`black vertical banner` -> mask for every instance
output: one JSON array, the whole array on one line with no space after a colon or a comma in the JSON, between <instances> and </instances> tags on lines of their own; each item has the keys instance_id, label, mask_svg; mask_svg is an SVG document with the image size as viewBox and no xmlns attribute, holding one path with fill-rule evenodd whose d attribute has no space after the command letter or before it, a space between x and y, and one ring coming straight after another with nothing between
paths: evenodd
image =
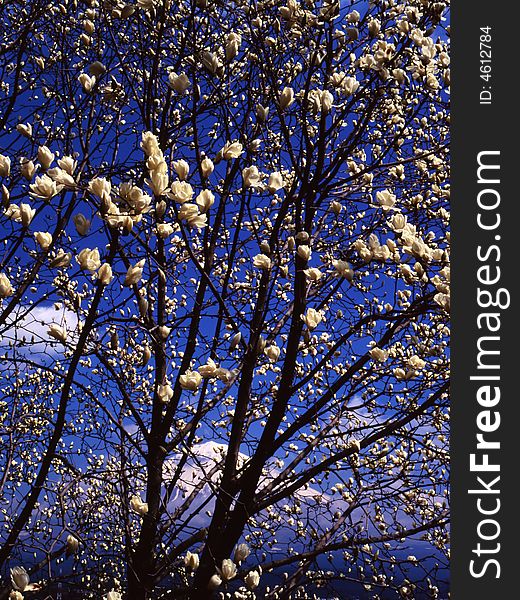
<instances>
[{"instance_id":1,"label":"black vertical banner","mask_svg":"<svg viewBox=\"0 0 520 600\"><path fill-rule=\"evenodd\" d=\"M463 600L519 598L517 555L520 529L517 512L520 481L518 464L520 433L518 416L520 377L517 318L519 266L518 261L520 235L518 177L520 173L518 142L520 134L517 86L516 33L520 10L517 3L467 2L456 0L452 6L452 195L452 392L451 443L452 465L451 488L453 513L452 526L452 599Z\"/></svg>"}]
</instances>

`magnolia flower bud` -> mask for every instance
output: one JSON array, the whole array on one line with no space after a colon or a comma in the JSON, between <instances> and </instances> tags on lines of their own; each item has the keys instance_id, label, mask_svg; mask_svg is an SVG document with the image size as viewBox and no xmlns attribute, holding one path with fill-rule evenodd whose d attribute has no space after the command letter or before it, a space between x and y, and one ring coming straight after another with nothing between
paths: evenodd
<instances>
[{"instance_id":1,"label":"magnolia flower bud","mask_svg":"<svg viewBox=\"0 0 520 600\"><path fill-rule=\"evenodd\" d=\"M106 599L107 600L122 600L122 595L118 592L114 590L112 590L107 594Z\"/></svg>"},{"instance_id":2,"label":"magnolia flower bud","mask_svg":"<svg viewBox=\"0 0 520 600\"><path fill-rule=\"evenodd\" d=\"M55 157L55 156L46 145L39 147L38 152L38 159L43 169L46 170L50 167Z\"/></svg>"},{"instance_id":3,"label":"magnolia flower bud","mask_svg":"<svg viewBox=\"0 0 520 600\"><path fill-rule=\"evenodd\" d=\"M201 168L202 174L204 178L208 178L210 176L214 169L214 165L212 160L207 157L205 157L201 162Z\"/></svg>"},{"instance_id":4,"label":"magnolia flower bud","mask_svg":"<svg viewBox=\"0 0 520 600\"><path fill-rule=\"evenodd\" d=\"M180 94L184 94L187 90L190 87L191 83L189 79L184 72L179 75L172 71L169 75L169 84L171 88L175 91Z\"/></svg>"},{"instance_id":5,"label":"magnolia flower bud","mask_svg":"<svg viewBox=\"0 0 520 600\"><path fill-rule=\"evenodd\" d=\"M64 343L67 339L67 331L65 327L62 327L52 322L49 327L47 332L49 336L59 341Z\"/></svg>"},{"instance_id":6,"label":"magnolia flower bud","mask_svg":"<svg viewBox=\"0 0 520 600\"><path fill-rule=\"evenodd\" d=\"M24 124L19 123L16 127L17 132L24 136L24 137L31 138L32 136L32 126L30 123Z\"/></svg>"},{"instance_id":7,"label":"magnolia flower bud","mask_svg":"<svg viewBox=\"0 0 520 600\"><path fill-rule=\"evenodd\" d=\"M258 572L254 570L249 572L244 579L244 581L246 585L249 590L252 590L258 587L260 580L260 576Z\"/></svg>"},{"instance_id":8,"label":"magnolia flower bud","mask_svg":"<svg viewBox=\"0 0 520 600\"><path fill-rule=\"evenodd\" d=\"M222 577L226 582L232 579L236 576L237 570L236 566L231 559L223 559L220 571Z\"/></svg>"},{"instance_id":9,"label":"magnolia flower bud","mask_svg":"<svg viewBox=\"0 0 520 600\"><path fill-rule=\"evenodd\" d=\"M333 213L337 215L339 215L340 214L342 210L342 206L339 202L335 201L333 201L332 203L331 201L330 207Z\"/></svg>"},{"instance_id":10,"label":"magnolia flower bud","mask_svg":"<svg viewBox=\"0 0 520 600\"><path fill-rule=\"evenodd\" d=\"M100 267L97 273L97 277L102 285L107 285L111 282L113 278L113 274L112 269L110 264L104 262Z\"/></svg>"},{"instance_id":11,"label":"magnolia flower bud","mask_svg":"<svg viewBox=\"0 0 520 600\"><path fill-rule=\"evenodd\" d=\"M229 160L238 158L243 152L243 147L241 143L237 142L227 142L221 151L222 155L225 160Z\"/></svg>"},{"instance_id":12,"label":"magnolia flower bud","mask_svg":"<svg viewBox=\"0 0 520 600\"><path fill-rule=\"evenodd\" d=\"M261 353L263 352L266 346L266 341L264 337L262 336L261 335L258 339L256 347L256 352L260 354Z\"/></svg>"},{"instance_id":13,"label":"magnolia flower bud","mask_svg":"<svg viewBox=\"0 0 520 600\"><path fill-rule=\"evenodd\" d=\"M78 255L76 259L81 269L86 270L93 272L97 271L101 266L99 250L96 248L92 250L89 248L84 248Z\"/></svg>"},{"instance_id":14,"label":"magnolia flower bud","mask_svg":"<svg viewBox=\"0 0 520 600\"><path fill-rule=\"evenodd\" d=\"M3 177L9 177L10 173L11 163L10 158L4 155L0 154L0 176Z\"/></svg>"},{"instance_id":15,"label":"magnolia flower bud","mask_svg":"<svg viewBox=\"0 0 520 600\"><path fill-rule=\"evenodd\" d=\"M173 163L173 167L178 176L180 180L185 180L187 177L189 173L189 166L187 162L183 159L179 159L181 160L175 161Z\"/></svg>"},{"instance_id":16,"label":"magnolia flower bud","mask_svg":"<svg viewBox=\"0 0 520 600\"><path fill-rule=\"evenodd\" d=\"M69 156L65 156L57 161L60 168L68 174L72 176L75 170L78 162Z\"/></svg>"},{"instance_id":17,"label":"magnolia flower bud","mask_svg":"<svg viewBox=\"0 0 520 600\"><path fill-rule=\"evenodd\" d=\"M171 328L166 326L159 326L158 328L158 332L159 336L162 340L166 340L170 334L171 332Z\"/></svg>"},{"instance_id":18,"label":"magnolia flower bud","mask_svg":"<svg viewBox=\"0 0 520 600\"><path fill-rule=\"evenodd\" d=\"M13 293L13 289L10 282L8 278L4 273L0 273L0 298L6 298L12 295Z\"/></svg>"},{"instance_id":19,"label":"magnolia flower bud","mask_svg":"<svg viewBox=\"0 0 520 600\"><path fill-rule=\"evenodd\" d=\"M229 350L231 352L236 349L239 345L241 341L242 337L242 334L238 331L231 339Z\"/></svg>"},{"instance_id":20,"label":"magnolia flower bud","mask_svg":"<svg viewBox=\"0 0 520 600\"><path fill-rule=\"evenodd\" d=\"M251 552L248 545L246 544L238 544L238 545L235 549L235 554L233 558L236 563L240 563L241 562L247 558Z\"/></svg>"},{"instance_id":21,"label":"magnolia flower bud","mask_svg":"<svg viewBox=\"0 0 520 600\"><path fill-rule=\"evenodd\" d=\"M309 246L307 245L299 245L297 249L297 253L304 261L308 261L310 258L312 254L312 252Z\"/></svg>"},{"instance_id":22,"label":"magnolia flower bud","mask_svg":"<svg viewBox=\"0 0 520 600\"><path fill-rule=\"evenodd\" d=\"M130 507L137 515L143 516L148 513L148 504L142 500L139 496L135 495L130 498Z\"/></svg>"},{"instance_id":23,"label":"magnolia flower bud","mask_svg":"<svg viewBox=\"0 0 520 600\"><path fill-rule=\"evenodd\" d=\"M370 35L374 37L378 35L381 29L381 24L379 20L375 19L371 19L368 24L368 30Z\"/></svg>"},{"instance_id":24,"label":"magnolia flower bud","mask_svg":"<svg viewBox=\"0 0 520 600\"><path fill-rule=\"evenodd\" d=\"M289 107L294 101L294 90L289 87L284 87L279 97L279 107L283 110Z\"/></svg>"},{"instance_id":25,"label":"magnolia flower bud","mask_svg":"<svg viewBox=\"0 0 520 600\"><path fill-rule=\"evenodd\" d=\"M168 175L158 170L150 171L150 180L147 180L147 184L152 190L155 196L160 196L167 190L168 184Z\"/></svg>"},{"instance_id":26,"label":"magnolia flower bud","mask_svg":"<svg viewBox=\"0 0 520 600\"><path fill-rule=\"evenodd\" d=\"M35 209L32 209L30 205L25 203L21 203L19 208L20 214L20 218L23 226L28 227L32 220L35 214Z\"/></svg>"},{"instance_id":27,"label":"magnolia flower bud","mask_svg":"<svg viewBox=\"0 0 520 600\"><path fill-rule=\"evenodd\" d=\"M160 384L157 390L157 394L161 402L165 404L169 402L173 396L173 391L172 387L168 384Z\"/></svg>"},{"instance_id":28,"label":"magnolia flower bud","mask_svg":"<svg viewBox=\"0 0 520 600\"><path fill-rule=\"evenodd\" d=\"M146 365L151 357L152 351L151 353L151 349L147 346L145 346L142 352L141 365L144 366Z\"/></svg>"},{"instance_id":29,"label":"magnolia flower bud","mask_svg":"<svg viewBox=\"0 0 520 600\"><path fill-rule=\"evenodd\" d=\"M89 67L89 73L93 76L97 78L98 78L106 72L106 67L99 61L94 61Z\"/></svg>"},{"instance_id":30,"label":"magnolia flower bud","mask_svg":"<svg viewBox=\"0 0 520 600\"><path fill-rule=\"evenodd\" d=\"M28 574L23 566L17 566L10 569L11 581L12 585L14 589L23 592L29 584L30 579Z\"/></svg>"},{"instance_id":31,"label":"magnolia flower bud","mask_svg":"<svg viewBox=\"0 0 520 600\"><path fill-rule=\"evenodd\" d=\"M242 175L244 183L244 187L248 188L251 187L257 187L261 182L261 177L257 167L253 165L254 166L247 167L242 170Z\"/></svg>"},{"instance_id":32,"label":"magnolia flower bud","mask_svg":"<svg viewBox=\"0 0 520 600\"><path fill-rule=\"evenodd\" d=\"M309 308L305 315L301 315L302 319L310 330L315 329L321 322L323 318L321 311L317 311L313 308Z\"/></svg>"},{"instance_id":33,"label":"magnolia flower bud","mask_svg":"<svg viewBox=\"0 0 520 600\"><path fill-rule=\"evenodd\" d=\"M188 551L184 559L184 563L186 567L194 571L198 568L199 564L199 558L198 554Z\"/></svg>"},{"instance_id":34,"label":"magnolia flower bud","mask_svg":"<svg viewBox=\"0 0 520 600\"><path fill-rule=\"evenodd\" d=\"M79 213L73 217L73 220L77 233L83 236L86 235L89 231L91 223L83 214Z\"/></svg>"},{"instance_id":35,"label":"magnolia flower bud","mask_svg":"<svg viewBox=\"0 0 520 600\"><path fill-rule=\"evenodd\" d=\"M145 260L143 259L134 266L130 266L127 271L123 285L126 286L130 286L134 285L139 282L142 277Z\"/></svg>"},{"instance_id":36,"label":"magnolia flower bud","mask_svg":"<svg viewBox=\"0 0 520 600\"><path fill-rule=\"evenodd\" d=\"M214 574L210 579L207 586L209 590L214 590L218 588L222 583L222 580L220 576L216 574Z\"/></svg>"},{"instance_id":37,"label":"magnolia flower bud","mask_svg":"<svg viewBox=\"0 0 520 600\"><path fill-rule=\"evenodd\" d=\"M48 249L49 247L52 243L53 237L52 239L52 234L48 232L44 232L38 231L40 232L35 232L34 235L36 241L40 247L44 250Z\"/></svg>"},{"instance_id":38,"label":"magnolia flower bud","mask_svg":"<svg viewBox=\"0 0 520 600\"><path fill-rule=\"evenodd\" d=\"M269 270L271 267L271 259L267 256L263 254L257 254L253 259L253 263L255 267L265 270Z\"/></svg>"},{"instance_id":39,"label":"magnolia flower bud","mask_svg":"<svg viewBox=\"0 0 520 600\"><path fill-rule=\"evenodd\" d=\"M37 169L33 161L21 156L20 161L20 170L22 175L27 181L31 181Z\"/></svg>"},{"instance_id":40,"label":"magnolia flower bud","mask_svg":"<svg viewBox=\"0 0 520 600\"><path fill-rule=\"evenodd\" d=\"M310 238L309 234L305 231L300 231L296 234L295 238L298 242L302 243L306 243L308 242Z\"/></svg>"},{"instance_id":41,"label":"magnolia flower bud","mask_svg":"<svg viewBox=\"0 0 520 600\"><path fill-rule=\"evenodd\" d=\"M256 116L259 122L263 123L267 120L269 111L269 108L258 104L256 108Z\"/></svg>"},{"instance_id":42,"label":"magnolia flower bud","mask_svg":"<svg viewBox=\"0 0 520 600\"><path fill-rule=\"evenodd\" d=\"M150 131L142 133L141 147L147 156L150 156L162 154L157 137Z\"/></svg>"},{"instance_id":43,"label":"magnolia flower bud","mask_svg":"<svg viewBox=\"0 0 520 600\"><path fill-rule=\"evenodd\" d=\"M196 199L196 203L199 207L200 211L203 213L207 212L214 203L215 199L213 193L209 190L205 189L199 194Z\"/></svg>"},{"instance_id":44,"label":"magnolia flower bud","mask_svg":"<svg viewBox=\"0 0 520 600\"><path fill-rule=\"evenodd\" d=\"M282 175L278 172L270 173L269 179L267 185L269 192L274 193L283 187L284 183Z\"/></svg>"},{"instance_id":45,"label":"magnolia flower bud","mask_svg":"<svg viewBox=\"0 0 520 600\"><path fill-rule=\"evenodd\" d=\"M18 590L14 590L12 591L11 591L9 596L9 600L24 600L24 597L21 592L17 591Z\"/></svg>"},{"instance_id":46,"label":"magnolia flower bud","mask_svg":"<svg viewBox=\"0 0 520 600\"><path fill-rule=\"evenodd\" d=\"M188 370L179 377L179 383L183 389L191 391L196 392L202 381L202 377L199 372L195 371Z\"/></svg>"},{"instance_id":47,"label":"magnolia flower bud","mask_svg":"<svg viewBox=\"0 0 520 600\"><path fill-rule=\"evenodd\" d=\"M277 346L273 344L265 348L265 353L272 362L276 362L278 359L280 355L280 348Z\"/></svg>"},{"instance_id":48,"label":"magnolia flower bud","mask_svg":"<svg viewBox=\"0 0 520 600\"><path fill-rule=\"evenodd\" d=\"M79 540L75 537L73 535L69 535L67 536L66 545L66 552L67 556L74 554L78 551L79 545Z\"/></svg>"},{"instance_id":49,"label":"magnolia flower bud","mask_svg":"<svg viewBox=\"0 0 520 600\"><path fill-rule=\"evenodd\" d=\"M356 453L359 453L361 449L361 446L359 441L354 439L354 440L351 441L349 445Z\"/></svg>"}]
</instances>

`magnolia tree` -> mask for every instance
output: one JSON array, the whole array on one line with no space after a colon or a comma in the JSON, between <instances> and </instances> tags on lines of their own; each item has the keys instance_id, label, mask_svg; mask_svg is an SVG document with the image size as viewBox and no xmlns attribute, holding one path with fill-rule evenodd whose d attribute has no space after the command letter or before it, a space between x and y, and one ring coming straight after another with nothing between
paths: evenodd
<instances>
[{"instance_id":1,"label":"magnolia tree","mask_svg":"<svg viewBox=\"0 0 520 600\"><path fill-rule=\"evenodd\" d=\"M0 599L72 597L141 600L156 598L438 598L444 594L448 551L448 346L449 324L448 36L446 3L427 0L354 2L277 0L226 3L219 0L138 0L134 5L112 0L13 1L0 3L0 175L2 190L0 277L0 351L2 358L0 410Z\"/></svg>"}]
</instances>

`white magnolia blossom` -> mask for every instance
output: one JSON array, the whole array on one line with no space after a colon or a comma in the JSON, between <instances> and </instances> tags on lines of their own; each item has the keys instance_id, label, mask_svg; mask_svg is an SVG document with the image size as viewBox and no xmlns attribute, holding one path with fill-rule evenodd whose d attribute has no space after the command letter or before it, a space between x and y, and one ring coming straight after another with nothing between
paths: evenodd
<instances>
[{"instance_id":1,"label":"white magnolia blossom","mask_svg":"<svg viewBox=\"0 0 520 600\"><path fill-rule=\"evenodd\" d=\"M201 162L201 168L202 174L204 178L208 178L214 170L214 165L212 160L207 157L205 157Z\"/></svg>"},{"instance_id":2,"label":"white magnolia blossom","mask_svg":"<svg viewBox=\"0 0 520 600\"><path fill-rule=\"evenodd\" d=\"M86 218L83 214L79 213L73 216L73 220L76 230L78 234L84 236L88 234L91 224L90 220Z\"/></svg>"},{"instance_id":3,"label":"white magnolia blossom","mask_svg":"<svg viewBox=\"0 0 520 600\"><path fill-rule=\"evenodd\" d=\"M216 376L218 367L214 361L210 358L208 358L206 364L202 365L198 368L198 371L202 377L206 378L210 378Z\"/></svg>"},{"instance_id":4,"label":"white magnolia blossom","mask_svg":"<svg viewBox=\"0 0 520 600\"><path fill-rule=\"evenodd\" d=\"M28 227L33 219L35 214L36 214L36 210L32 208L29 204L25 203L21 203L19 207L19 213L21 222L24 227Z\"/></svg>"},{"instance_id":5,"label":"white magnolia blossom","mask_svg":"<svg viewBox=\"0 0 520 600\"><path fill-rule=\"evenodd\" d=\"M74 536L70 534L67 536L66 543L66 547L68 555L77 553L77 552L79 548L79 540Z\"/></svg>"},{"instance_id":6,"label":"white magnolia blossom","mask_svg":"<svg viewBox=\"0 0 520 600\"><path fill-rule=\"evenodd\" d=\"M321 323L323 319L323 315L321 311L318 311L313 308L309 308L305 314L301 316L304 322L310 330L314 329Z\"/></svg>"},{"instance_id":7,"label":"white magnolia blossom","mask_svg":"<svg viewBox=\"0 0 520 600\"><path fill-rule=\"evenodd\" d=\"M188 370L179 377L179 383L183 389L195 392L199 387L202 382L202 377L199 372L195 371Z\"/></svg>"},{"instance_id":8,"label":"white magnolia blossom","mask_svg":"<svg viewBox=\"0 0 520 600\"><path fill-rule=\"evenodd\" d=\"M396 196L388 190L385 190L377 192L376 197L378 202L382 207L386 211L394 207L396 202Z\"/></svg>"},{"instance_id":9,"label":"white magnolia blossom","mask_svg":"<svg viewBox=\"0 0 520 600\"><path fill-rule=\"evenodd\" d=\"M45 174L39 177L36 177L35 182L29 186L31 191L30 190L30 195L35 198L40 198L45 200L49 200L56 195L63 189L62 185L58 184L52 179L47 175Z\"/></svg>"},{"instance_id":10,"label":"white magnolia blossom","mask_svg":"<svg viewBox=\"0 0 520 600\"><path fill-rule=\"evenodd\" d=\"M267 185L268 192L274 193L283 187L284 183L282 175L278 172L274 172L270 174Z\"/></svg>"},{"instance_id":11,"label":"white magnolia blossom","mask_svg":"<svg viewBox=\"0 0 520 600\"><path fill-rule=\"evenodd\" d=\"M104 262L99 268L97 273L97 277L101 284L106 286L111 282L113 278L113 274L112 269L110 264Z\"/></svg>"},{"instance_id":12,"label":"white magnolia blossom","mask_svg":"<svg viewBox=\"0 0 520 600\"><path fill-rule=\"evenodd\" d=\"M188 202L190 202L193 197L194 193L192 186L188 183L183 181L176 181L171 184L171 197L177 202L181 204Z\"/></svg>"},{"instance_id":13,"label":"white magnolia blossom","mask_svg":"<svg viewBox=\"0 0 520 600\"><path fill-rule=\"evenodd\" d=\"M253 570L248 573L244 579L244 581L246 585L249 590L253 590L257 588L260 582L260 574L255 570Z\"/></svg>"},{"instance_id":14,"label":"white magnolia blossom","mask_svg":"<svg viewBox=\"0 0 520 600\"><path fill-rule=\"evenodd\" d=\"M93 272L97 271L101 265L99 249L95 248L96 249L84 248L78 255L76 259L81 269L86 270Z\"/></svg>"},{"instance_id":15,"label":"white magnolia blossom","mask_svg":"<svg viewBox=\"0 0 520 600\"><path fill-rule=\"evenodd\" d=\"M333 263L333 267L335 268L336 272L339 276L343 277L349 281L352 281L354 276L354 272L351 266L347 261L339 260L334 260Z\"/></svg>"},{"instance_id":16,"label":"white magnolia blossom","mask_svg":"<svg viewBox=\"0 0 520 600\"><path fill-rule=\"evenodd\" d=\"M198 568L199 564L199 557L197 553L193 553L189 551L188 551L185 556L184 561L185 566L189 569L193 571L194 571Z\"/></svg>"},{"instance_id":17,"label":"white magnolia blossom","mask_svg":"<svg viewBox=\"0 0 520 600\"><path fill-rule=\"evenodd\" d=\"M183 159L179 159L181 160L175 161L173 163L173 167L178 176L181 181L183 181L188 177L189 171L189 164Z\"/></svg>"},{"instance_id":18,"label":"white magnolia blossom","mask_svg":"<svg viewBox=\"0 0 520 600\"><path fill-rule=\"evenodd\" d=\"M3 177L9 177L10 173L11 165L11 161L9 157L4 155L0 154L0 176Z\"/></svg>"},{"instance_id":19,"label":"white magnolia blossom","mask_svg":"<svg viewBox=\"0 0 520 600\"><path fill-rule=\"evenodd\" d=\"M221 576L224 581L228 581L232 579L236 576L237 572L237 568L234 562L230 559L224 559L221 565L220 572Z\"/></svg>"},{"instance_id":20,"label":"white magnolia blossom","mask_svg":"<svg viewBox=\"0 0 520 600\"><path fill-rule=\"evenodd\" d=\"M280 349L277 345L273 344L271 345L266 347L264 351L265 353L271 361L276 362L278 359L280 355Z\"/></svg>"},{"instance_id":21,"label":"white magnolia blossom","mask_svg":"<svg viewBox=\"0 0 520 600\"><path fill-rule=\"evenodd\" d=\"M207 212L213 205L215 201L215 196L210 190L206 189L199 193L195 200L197 205L198 205L199 209L202 213Z\"/></svg>"},{"instance_id":22,"label":"white magnolia blossom","mask_svg":"<svg viewBox=\"0 0 520 600\"><path fill-rule=\"evenodd\" d=\"M63 343L66 342L68 334L67 330L65 326L60 326L55 323L51 323L47 331L49 336Z\"/></svg>"},{"instance_id":23,"label":"white magnolia blossom","mask_svg":"<svg viewBox=\"0 0 520 600\"><path fill-rule=\"evenodd\" d=\"M290 87L284 87L280 94L279 99L279 105L282 110L286 109L294 103L295 97L294 90Z\"/></svg>"},{"instance_id":24,"label":"white magnolia blossom","mask_svg":"<svg viewBox=\"0 0 520 600\"><path fill-rule=\"evenodd\" d=\"M255 267L265 270L269 270L271 267L271 260L269 257L262 253L256 255L253 259L253 263Z\"/></svg>"},{"instance_id":25,"label":"white magnolia blossom","mask_svg":"<svg viewBox=\"0 0 520 600\"><path fill-rule=\"evenodd\" d=\"M227 160L235 159L242 155L244 151L241 143L237 142L227 142L223 148L221 152L224 159Z\"/></svg>"},{"instance_id":26,"label":"white magnolia blossom","mask_svg":"<svg viewBox=\"0 0 520 600\"><path fill-rule=\"evenodd\" d=\"M140 516L145 516L148 512L148 504L142 500L140 496L133 495L130 500L130 506L131 510Z\"/></svg>"},{"instance_id":27,"label":"white magnolia blossom","mask_svg":"<svg viewBox=\"0 0 520 600\"><path fill-rule=\"evenodd\" d=\"M9 279L5 273L0 272L0 298L6 298L12 295L14 292L13 288Z\"/></svg>"},{"instance_id":28,"label":"white magnolia blossom","mask_svg":"<svg viewBox=\"0 0 520 600\"><path fill-rule=\"evenodd\" d=\"M20 157L20 171L22 175L27 181L31 181L34 176L35 172L37 171L38 167L33 161L28 159L24 157Z\"/></svg>"},{"instance_id":29,"label":"white magnolia blossom","mask_svg":"<svg viewBox=\"0 0 520 600\"><path fill-rule=\"evenodd\" d=\"M44 145L39 147L38 152L38 160L43 170L47 170L51 165L54 160L55 156L50 150L47 146Z\"/></svg>"},{"instance_id":30,"label":"white magnolia blossom","mask_svg":"<svg viewBox=\"0 0 520 600\"><path fill-rule=\"evenodd\" d=\"M244 187L248 188L253 187L258 187L261 183L261 175L259 172L257 167L254 164L253 166L247 167L242 170L242 175L244 183Z\"/></svg>"},{"instance_id":31,"label":"white magnolia blossom","mask_svg":"<svg viewBox=\"0 0 520 600\"><path fill-rule=\"evenodd\" d=\"M215 575L212 575L208 583L208 589L210 590L214 590L221 586L222 582L222 578L217 574L213 574Z\"/></svg>"},{"instance_id":32,"label":"white magnolia blossom","mask_svg":"<svg viewBox=\"0 0 520 600\"><path fill-rule=\"evenodd\" d=\"M35 239L39 246L44 250L48 249L52 243L53 239L51 233L38 231L34 233Z\"/></svg>"},{"instance_id":33,"label":"white magnolia blossom","mask_svg":"<svg viewBox=\"0 0 520 600\"><path fill-rule=\"evenodd\" d=\"M190 80L184 72L178 75L173 71L169 73L169 83L170 87L178 93L183 95L187 91L191 84Z\"/></svg>"},{"instance_id":34,"label":"white magnolia blossom","mask_svg":"<svg viewBox=\"0 0 520 600\"><path fill-rule=\"evenodd\" d=\"M10 569L11 583L15 590L22 592L28 587L30 580L29 576L26 570L23 566L16 566Z\"/></svg>"},{"instance_id":35,"label":"white magnolia blossom","mask_svg":"<svg viewBox=\"0 0 520 600\"><path fill-rule=\"evenodd\" d=\"M20 123L16 127L17 132L21 134L21 135L25 137L30 138L32 137L33 129L31 124L29 123L24 124Z\"/></svg>"},{"instance_id":36,"label":"white magnolia blossom","mask_svg":"<svg viewBox=\"0 0 520 600\"><path fill-rule=\"evenodd\" d=\"M133 286L141 280L145 263L144 259L134 265L129 267L126 274L124 282L124 286Z\"/></svg>"},{"instance_id":37,"label":"white magnolia blossom","mask_svg":"<svg viewBox=\"0 0 520 600\"><path fill-rule=\"evenodd\" d=\"M90 93L94 87L96 82L96 77L94 76L90 76L85 73L83 73L79 75L78 80L81 85L83 89L86 93Z\"/></svg>"}]
</instances>

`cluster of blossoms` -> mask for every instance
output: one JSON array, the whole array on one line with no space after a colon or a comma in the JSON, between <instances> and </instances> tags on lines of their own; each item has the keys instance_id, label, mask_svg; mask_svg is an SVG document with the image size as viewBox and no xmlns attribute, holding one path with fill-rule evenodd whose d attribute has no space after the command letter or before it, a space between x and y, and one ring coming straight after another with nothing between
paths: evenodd
<instances>
[{"instance_id":1,"label":"cluster of blossoms","mask_svg":"<svg viewBox=\"0 0 520 600\"><path fill-rule=\"evenodd\" d=\"M0 258L0 347L5 363L0 404L0 456L3 529L0 533L0 568L12 577L0 581L0 595L20 600L37 590L50 595L57 579L81 588L90 599L158 598L171 592L190 599L318 598L324 584L336 598L347 584L355 596L442 597L449 550L448 509L449 238L449 31L446 2L359 2L275 0L226 6L205 0L41 2L32 7L13 2L0 53L5 75L0 87L0 163L2 250ZM402 548L420 534L423 553L405 558ZM439 568L430 570L420 557L433 555Z\"/></svg>"}]
</instances>

